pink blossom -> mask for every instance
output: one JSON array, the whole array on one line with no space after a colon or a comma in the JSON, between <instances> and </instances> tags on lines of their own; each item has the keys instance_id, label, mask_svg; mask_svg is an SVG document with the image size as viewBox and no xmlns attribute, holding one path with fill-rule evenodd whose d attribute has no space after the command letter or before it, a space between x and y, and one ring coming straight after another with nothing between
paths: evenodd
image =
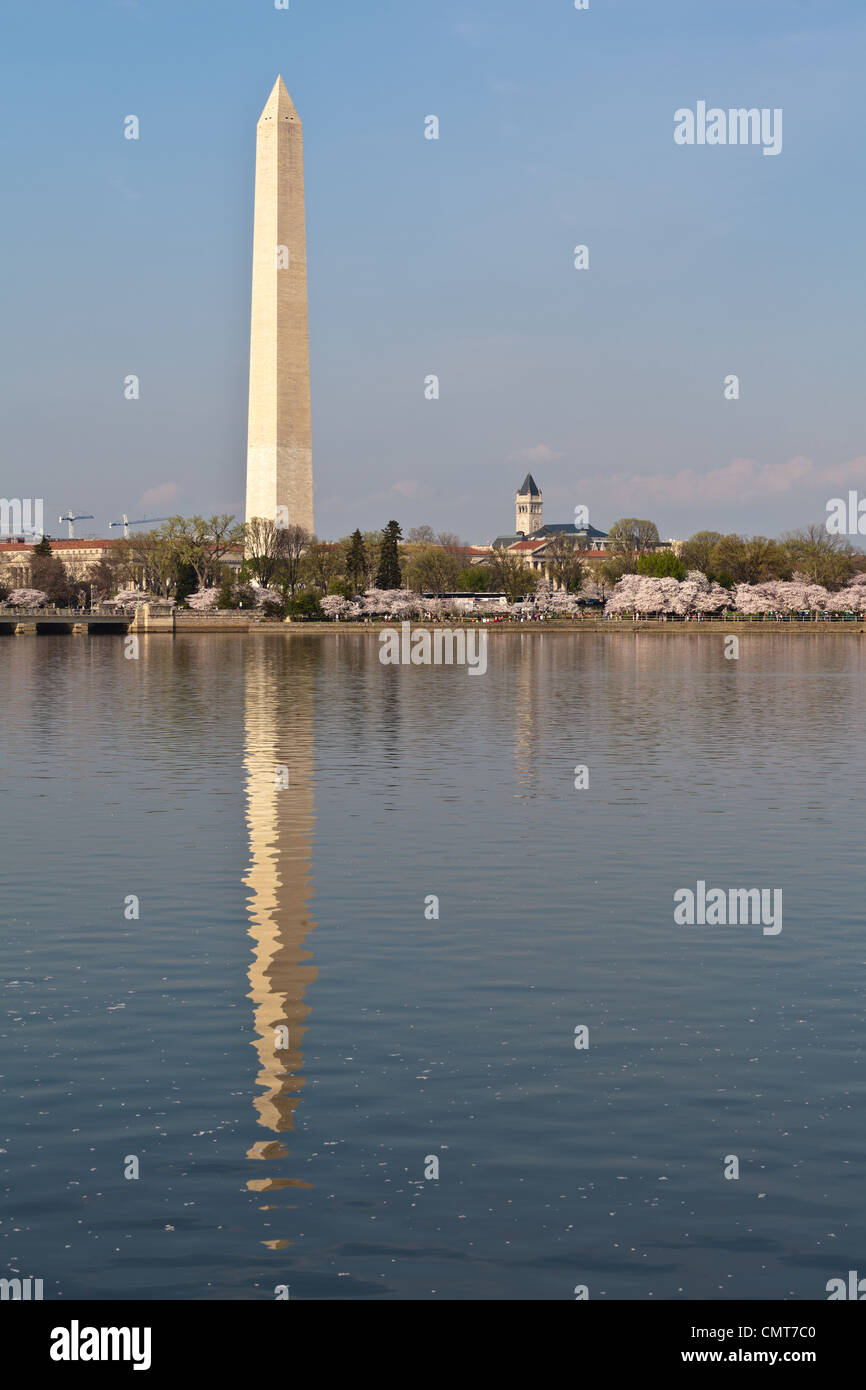
<instances>
[{"instance_id":1,"label":"pink blossom","mask_svg":"<svg viewBox=\"0 0 866 1390\"><path fill-rule=\"evenodd\" d=\"M48 601L47 596L44 592L33 589L22 588L13 590L5 601L5 606L13 607L36 608L44 606Z\"/></svg>"},{"instance_id":2,"label":"pink blossom","mask_svg":"<svg viewBox=\"0 0 866 1390\"><path fill-rule=\"evenodd\" d=\"M209 611L216 609L218 589L214 587L201 590L189 596L187 601L190 608L196 611L202 612Z\"/></svg>"}]
</instances>

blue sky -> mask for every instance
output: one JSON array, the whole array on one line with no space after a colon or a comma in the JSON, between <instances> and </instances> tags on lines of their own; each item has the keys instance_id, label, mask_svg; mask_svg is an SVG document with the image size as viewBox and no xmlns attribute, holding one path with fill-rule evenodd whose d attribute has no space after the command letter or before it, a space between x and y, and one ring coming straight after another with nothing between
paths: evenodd
<instances>
[{"instance_id":1,"label":"blue sky","mask_svg":"<svg viewBox=\"0 0 866 1390\"><path fill-rule=\"evenodd\" d=\"M48 0L25 6L2 0L2 300L0 430L3 496L45 497L46 530L67 507L97 514L78 533L104 534L114 517L243 510L255 123L279 71L304 121L317 531L328 538L397 518L483 541L513 525L513 492L529 467L545 492L545 520L568 520L579 503L602 528L621 515L652 517L665 537L707 528L773 534L823 517L827 498L866 485L863 387L866 9L860 0L593 0L583 13L569 0L368 0L292 0L288 13L267 0ZM678 147L673 139L675 109L708 105L783 108L783 153L771 159L754 147ZM141 401L123 400L126 374L141 376ZM590 270L573 269L574 245L590 246ZM127 114L140 117L141 140L122 138ZM740 400L722 398L727 374L740 376ZM439 375L441 399L425 401L424 378ZM424 118L439 116L440 141L424 140Z\"/></svg>"}]
</instances>

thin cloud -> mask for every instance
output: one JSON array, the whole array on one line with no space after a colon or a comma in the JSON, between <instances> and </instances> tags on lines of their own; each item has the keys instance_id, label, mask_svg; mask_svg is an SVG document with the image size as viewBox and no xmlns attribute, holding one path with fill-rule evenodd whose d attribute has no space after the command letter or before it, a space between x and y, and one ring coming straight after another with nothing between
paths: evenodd
<instances>
[{"instance_id":1,"label":"thin cloud","mask_svg":"<svg viewBox=\"0 0 866 1390\"><path fill-rule=\"evenodd\" d=\"M554 461L562 458L563 454L553 450L548 444L540 443L533 446L516 451L509 456L511 461L538 463Z\"/></svg>"},{"instance_id":2,"label":"thin cloud","mask_svg":"<svg viewBox=\"0 0 866 1390\"><path fill-rule=\"evenodd\" d=\"M390 491L410 500L428 500L431 495L430 489L424 485L414 480L400 480L392 485Z\"/></svg>"},{"instance_id":3,"label":"thin cloud","mask_svg":"<svg viewBox=\"0 0 866 1390\"><path fill-rule=\"evenodd\" d=\"M177 495L179 490L177 482L167 482L146 491L141 497L139 503L140 508L155 506L171 502Z\"/></svg>"},{"instance_id":4,"label":"thin cloud","mask_svg":"<svg viewBox=\"0 0 866 1390\"><path fill-rule=\"evenodd\" d=\"M698 502L745 502L813 492L819 489L850 485L866 480L866 456L842 464L819 467L806 457L799 456L780 464L762 464L747 458L735 459L725 466L701 474L689 468L670 474L614 474L606 478L606 489L617 502L640 498L681 507ZM583 485L598 480L584 479Z\"/></svg>"}]
</instances>

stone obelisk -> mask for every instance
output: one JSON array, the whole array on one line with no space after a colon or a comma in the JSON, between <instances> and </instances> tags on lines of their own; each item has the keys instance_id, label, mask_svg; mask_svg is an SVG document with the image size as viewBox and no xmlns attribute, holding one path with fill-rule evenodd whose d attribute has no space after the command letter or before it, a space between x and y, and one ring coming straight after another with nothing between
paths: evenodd
<instances>
[{"instance_id":1,"label":"stone obelisk","mask_svg":"<svg viewBox=\"0 0 866 1390\"><path fill-rule=\"evenodd\" d=\"M282 526L297 524L313 532L313 491L302 124L286 87L279 76L257 125L247 468L246 520L259 516Z\"/></svg>"}]
</instances>

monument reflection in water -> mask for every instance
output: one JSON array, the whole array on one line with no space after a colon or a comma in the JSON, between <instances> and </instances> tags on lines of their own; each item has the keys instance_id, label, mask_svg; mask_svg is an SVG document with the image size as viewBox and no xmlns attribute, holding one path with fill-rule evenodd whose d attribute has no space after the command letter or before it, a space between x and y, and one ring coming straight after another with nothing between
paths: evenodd
<instances>
[{"instance_id":1,"label":"monument reflection in water","mask_svg":"<svg viewBox=\"0 0 866 1390\"><path fill-rule=\"evenodd\" d=\"M258 1124L269 1133L246 1150L248 1159L276 1163L289 1154L280 1137L292 1129L302 1087L302 1042L310 1009L304 995L318 974L304 943L315 924L308 913L313 892L311 861L314 828L313 743L312 722L314 667L303 643L266 639L248 643L245 655L245 739L246 813L250 850L249 869L244 879L254 958L249 973L258 1066L256 1108ZM249 1191L266 1192L288 1187L311 1187L310 1183L273 1173L247 1181ZM287 1241L267 1241L267 1245L280 1249Z\"/></svg>"}]
</instances>

